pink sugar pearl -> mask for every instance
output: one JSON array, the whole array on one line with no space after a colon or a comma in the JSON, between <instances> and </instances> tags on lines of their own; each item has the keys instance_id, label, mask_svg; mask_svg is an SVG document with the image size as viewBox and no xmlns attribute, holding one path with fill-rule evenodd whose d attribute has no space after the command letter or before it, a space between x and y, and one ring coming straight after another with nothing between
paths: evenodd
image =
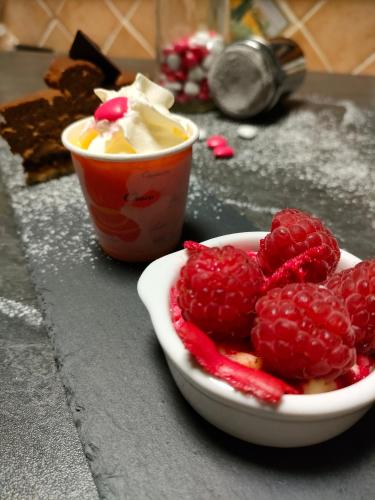
<instances>
[{"instance_id":1,"label":"pink sugar pearl","mask_svg":"<svg viewBox=\"0 0 375 500\"><path fill-rule=\"evenodd\" d=\"M234 152L233 148L228 145L223 145L225 146L218 146L213 149L213 151L215 158L222 159L227 158L231 158L234 156Z\"/></svg>"},{"instance_id":2,"label":"pink sugar pearl","mask_svg":"<svg viewBox=\"0 0 375 500\"><path fill-rule=\"evenodd\" d=\"M173 50L177 53L181 54L182 53L189 49L189 43L187 39L185 38L183 38L176 42L173 46Z\"/></svg>"},{"instance_id":3,"label":"pink sugar pearl","mask_svg":"<svg viewBox=\"0 0 375 500\"><path fill-rule=\"evenodd\" d=\"M112 122L118 119L123 117L126 113L128 108L128 99L125 97L116 97L105 102L100 105L95 111L94 116L96 121L107 120Z\"/></svg>"},{"instance_id":4,"label":"pink sugar pearl","mask_svg":"<svg viewBox=\"0 0 375 500\"><path fill-rule=\"evenodd\" d=\"M199 63L199 60L197 56L193 51L189 50L185 53L185 55L183 59L183 63L187 68L191 68L195 66Z\"/></svg>"},{"instance_id":5,"label":"pink sugar pearl","mask_svg":"<svg viewBox=\"0 0 375 500\"><path fill-rule=\"evenodd\" d=\"M217 147L223 147L228 145L227 139L223 136L219 135L212 135L214 136L210 136L207 140L206 143L209 148L213 149Z\"/></svg>"}]
</instances>

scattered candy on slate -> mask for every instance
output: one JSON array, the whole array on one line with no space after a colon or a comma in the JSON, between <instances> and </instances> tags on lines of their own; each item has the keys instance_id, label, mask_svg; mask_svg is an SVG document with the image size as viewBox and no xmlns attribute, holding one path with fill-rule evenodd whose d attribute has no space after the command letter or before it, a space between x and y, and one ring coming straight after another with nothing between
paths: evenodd
<instances>
[{"instance_id":1,"label":"scattered candy on slate","mask_svg":"<svg viewBox=\"0 0 375 500\"><path fill-rule=\"evenodd\" d=\"M258 131L257 127L250 125L242 125L238 127L237 132L238 137L243 138L241 139L249 140L253 139L257 135Z\"/></svg>"},{"instance_id":2,"label":"scattered candy on slate","mask_svg":"<svg viewBox=\"0 0 375 500\"><path fill-rule=\"evenodd\" d=\"M209 148L213 150L215 158L220 159L228 159L234 157L234 149L229 145L227 140L224 136L220 135L212 135L206 140L206 144Z\"/></svg>"},{"instance_id":3,"label":"scattered candy on slate","mask_svg":"<svg viewBox=\"0 0 375 500\"><path fill-rule=\"evenodd\" d=\"M199 131L199 138L198 138L201 142L205 141L207 137L207 133L205 129L200 128Z\"/></svg>"},{"instance_id":4,"label":"scattered candy on slate","mask_svg":"<svg viewBox=\"0 0 375 500\"><path fill-rule=\"evenodd\" d=\"M214 148L213 152L215 157L219 159L231 158L234 156L234 152L233 148L228 145L224 146L218 146Z\"/></svg>"},{"instance_id":5,"label":"scattered candy on slate","mask_svg":"<svg viewBox=\"0 0 375 500\"><path fill-rule=\"evenodd\" d=\"M227 146L228 144L227 140L224 136L220 135L213 135L209 137L208 138L206 142L207 146L211 149L213 149L219 146Z\"/></svg>"}]
</instances>

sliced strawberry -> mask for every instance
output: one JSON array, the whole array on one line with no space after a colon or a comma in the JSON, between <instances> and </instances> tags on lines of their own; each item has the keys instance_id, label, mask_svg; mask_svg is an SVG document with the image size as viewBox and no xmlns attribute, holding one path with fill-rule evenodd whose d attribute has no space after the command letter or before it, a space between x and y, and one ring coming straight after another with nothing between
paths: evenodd
<instances>
[{"instance_id":1,"label":"sliced strawberry","mask_svg":"<svg viewBox=\"0 0 375 500\"><path fill-rule=\"evenodd\" d=\"M280 401L282 395L286 393L295 394L298 392L283 381L272 376L260 370L249 368L229 359L219 352L214 342L209 338L207 334L193 324L185 321L182 317L181 312L177 304L177 294L174 288L171 293L172 318L176 331L183 343L185 347L193 356L200 366L210 374L229 383L232 387L243 392L251 394L264 402L276 404Z\"/></svg>"},{"instance_id":2,"label":"sliced strawberry","mask_svg":"<svg viewBox=\"0 0 375 500\"><path fill-rule=\"evenodd\" d=\"M262 291L265 293L272 288L295 282L305 282L306 278L306 270L311 263L319 262L326 253L328 249L323 245L319 246L313 247L306 250L302 253L290 259L285 262L265 280Z\"/></svg>"},{"instance_id":3,"label":"sliced strawberry","mask_svg":"<svg viewBox=\"0 0 375 500\"><path fill-rule=\"evenodd\" d=\"M214 342L201 330L191 323L183 322L177 332L184 345L194 357L200 366L212 375L225 381L235 388L241 391L252 394L259 399L268 403L278 403L282 395L286 393L297 393L296 390L281 380L274 377L262 371L246 367L239 363L233 361L219 353Z\"/></svg>"}]
</instances>

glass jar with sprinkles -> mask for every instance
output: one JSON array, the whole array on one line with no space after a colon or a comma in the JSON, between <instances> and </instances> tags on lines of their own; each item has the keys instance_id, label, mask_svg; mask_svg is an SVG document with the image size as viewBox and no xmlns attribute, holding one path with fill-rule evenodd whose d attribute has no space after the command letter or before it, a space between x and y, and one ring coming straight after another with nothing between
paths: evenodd
<instances>
[{"instance_id":1,"label":"glass jar with sprinkles","mask_svg":"<svg viewBox=\"0 0 375 500\"><path fill-rule=\"evenodd\" d=\"M210 68L216 57L223 49L228 37L229 27L229 0L157 0L157 27L158 61L159 72L158 83L169 89L175 96L174 111L191 112L203 112L213 107L207 75Z\"/></svg>"}]
</instances>

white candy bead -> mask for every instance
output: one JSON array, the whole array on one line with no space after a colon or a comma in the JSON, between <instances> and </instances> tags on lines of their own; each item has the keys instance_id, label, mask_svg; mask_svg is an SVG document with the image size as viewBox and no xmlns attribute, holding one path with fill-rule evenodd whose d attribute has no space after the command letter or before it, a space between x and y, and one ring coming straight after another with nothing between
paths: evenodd
<instances>
[{"instance_id":1,"label":"white candy bead","mask_svg":"<svg viewBox=\"0 0 375 500\"><path fill-rule=\"evenodd\" d=\"M198 95L199 91L200 90L199 85L194 82L189 81L185 83L184 87L184 91L186 94L190 96L194 96Z\"/></svg>"},{"instance_id":2,"label":"white candy bead","mask_svg":"<svg viewBox=\"0 0 375 500\"><path fill-rule=\"evenodd\" d=\"M218 37L219 38L215 38L212 42L208 43L207 47L211 52L212 54L217 55L222 52L222 51L224 48L224 42L222 39Z\"/></svg>"},{"instance_id":3,"label":"white candy bead","mask_svg":"<svg viewBox=\"0 0 375 500\"><path fill-rule=\"evenodd\" d=\"M205 71L199 66L195 66L192 70L189 71L188 76L188 80L191 81L198 82L196 81L201 81L206 75Z\"/></svg>"},{"instance_id":4,"label":"white candy bead","mask_svg":"<svg viewBox=\"0 0 375 500\"><path fill-rule=\"evenodd\" d=\"M203 141L206 140L207 136L207 131L204 129L200 128L199 131L199 138L198 136L199 141Z\"/></svg>"},{"instance_id":5,"label":"white candy bead","mask_svg":"<svg viewBox=\"0 0 375 500\"><path fill-rule=\"evenodd\" d=\"M257 127L250 125L240 125L237 130L237 134L240 138L248 140L252 139L257 135L258 131Z\"/></svg>"},{"instance_id":6,"label":"white candy bead","mask_svg":"<svg viewBox=\"0 0 375 500\"><path fill-rule=\"evenodd\" d=\"M175 53L174 53L167 55L166 62L167 64L171 70L175 71L179 69L181 63L181 59L179 55Z\"/></svg>"},{"instance_id":7,"label":"white candy bead","mask_svg":"<svg viewBox=\"0 0 375 500\"><path fill-rule=\"evenodd\" d=\"M189 42L194 45L194 44L202 46L206 46L210 39L210 34L206 31L199 31L189 39Z\"/></svg>"},{"instance_id":8,"label":"white candy bead","mask_svg":"<svg viewBox=\"0 0 375 500\"><path fill-rule=\"evenodd\" d=\"M182 88L182 84L180 82L166 81L163 86L172 92L175 93L179 92Z\"/></svg>"}]
</instances>

